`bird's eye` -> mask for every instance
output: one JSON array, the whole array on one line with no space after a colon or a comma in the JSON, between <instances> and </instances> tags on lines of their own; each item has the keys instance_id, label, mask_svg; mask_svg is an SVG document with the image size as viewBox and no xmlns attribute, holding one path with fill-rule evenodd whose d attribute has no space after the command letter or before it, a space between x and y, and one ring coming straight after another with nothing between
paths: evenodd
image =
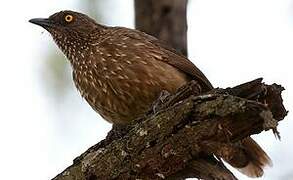
<instances>
[{"instance_id":1,"label":"bird's eye","mask_svg":"<svg viewBox=\"0 0 293 180\"><path fill-rule=\"evenodd\" d=\"M66 15L65 18L64 18L67 23L68 21L68 23L73 21L73 16L71 15Z\"/></svg>"}]
</instances>

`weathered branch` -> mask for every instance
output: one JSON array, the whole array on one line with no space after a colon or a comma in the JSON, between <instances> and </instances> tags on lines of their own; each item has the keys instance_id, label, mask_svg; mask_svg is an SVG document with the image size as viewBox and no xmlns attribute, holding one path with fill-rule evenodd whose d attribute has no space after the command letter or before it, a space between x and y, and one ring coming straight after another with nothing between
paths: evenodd
<instances>
[{"instance_id":1,"label":"weathered branch","mask_svg":"<svg viewBox=\"0 0 293 180\"><path fill-rule=\"evenodd\" d=\"M253 134L272 129L276 132L278 122L284 118L287 113L282 103L281 95L282 87L276 84L270 85L266 85L261 82L261 78L256 80L233 88L221 89L216 89L206 94L197 94L197 84L193 82L179 89L177 93L173 95L163 96L155 103L155 112L150 111L147 115L131 125L127 127L120 127L112 129L105 140L92 147L75 160L72 166L69 167L63 172L54 178L54 180L70 180L74 179L83 180L108 179L183 179L187 177L195 177L207 179L236 179L232 173L226 168L220 160L214 159L210 159L207 155L215 153L211 147L223 147L243 139Z\"/></svg>"}]
</instances>

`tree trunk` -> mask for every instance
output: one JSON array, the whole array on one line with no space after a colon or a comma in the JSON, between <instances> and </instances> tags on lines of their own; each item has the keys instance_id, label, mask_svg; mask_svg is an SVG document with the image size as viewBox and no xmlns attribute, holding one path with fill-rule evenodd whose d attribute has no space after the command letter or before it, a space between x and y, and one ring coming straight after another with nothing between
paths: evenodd
<instances>
[{"instance_id":1,"label":"tree trunk","mask_svg":"<svg viewBox=\"0 0 293 180\"><path fill-rule=\"evenodd\" d=\"M140 30L154 36L163 41L180 52L187 57L187 17L186 19L187 11L187 0L135 0L135 21L136 29Z\"/></svg>"}]
</instances>

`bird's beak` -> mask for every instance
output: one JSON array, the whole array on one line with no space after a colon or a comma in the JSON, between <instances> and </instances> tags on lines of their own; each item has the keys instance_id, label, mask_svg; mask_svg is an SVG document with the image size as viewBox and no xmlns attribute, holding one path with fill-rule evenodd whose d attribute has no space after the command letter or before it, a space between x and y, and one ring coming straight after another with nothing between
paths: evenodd
<instances>
[{"instance_id":1,"label":"bird's beak","mask_svg":"<svg viewBox=\"0 0 293 180\"><path fill-rule=\"evenodd\" d=\"M47 27L51 27L53 26L53 22L50 20L46 18L33 18L35 19L30 19L29 22L30 22L37 25L41 26L45 28Z\"/></svg>"}]
</instances>

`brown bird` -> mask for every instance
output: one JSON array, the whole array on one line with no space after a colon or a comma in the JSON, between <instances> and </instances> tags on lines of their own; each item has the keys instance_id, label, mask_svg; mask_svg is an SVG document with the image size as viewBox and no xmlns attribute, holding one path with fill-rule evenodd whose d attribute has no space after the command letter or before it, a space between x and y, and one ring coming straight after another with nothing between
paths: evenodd
<instances>
[{"instance_id":1,"label":"brown bird","mask_svg":"<svg viewBox=\"0 0 293 180\"><path fill-rule=\"evenodd\" d=\"M31 19L30 22L41 26L49 32L58 46L68 58L72 66L74 83L81 94L87 101L95 111L99 113L104 119L114 124L126 124L137 118L145 113L163 90L173 93L181 86L189 81L194 80L199 83L203 92L210 91L213 87L209 81L201 71L190 61L185 57L171 48L167 46L156 38L136 30L120 27L109 27L98 24L94 20L83 14L71 11L62 11L52 15L48 18L43 18ZM245 174L252 177L258 177L262 175L264 166L270 164L270 159L267 155L255 141L249 137L244 140L239 146L243 153L225 160Z\"/></svg>"}]
</instances>

